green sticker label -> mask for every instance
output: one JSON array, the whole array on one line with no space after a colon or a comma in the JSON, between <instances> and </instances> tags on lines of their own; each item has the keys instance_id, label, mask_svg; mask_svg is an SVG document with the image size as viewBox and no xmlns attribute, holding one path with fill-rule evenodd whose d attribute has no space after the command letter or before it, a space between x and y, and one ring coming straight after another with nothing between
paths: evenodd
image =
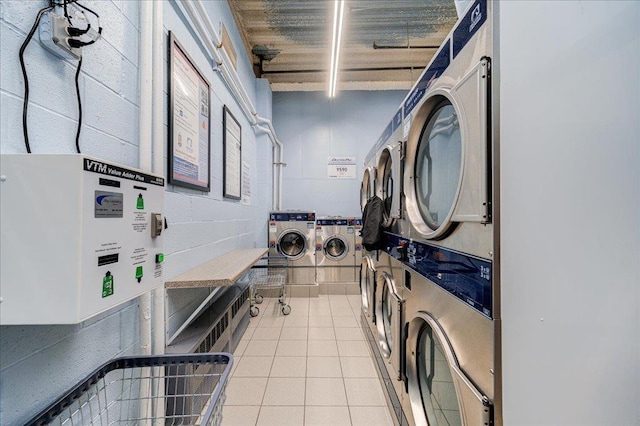
<instances>
[{"instance_id":1,"label":"green sticker label","mask_svg":"<svg viewBox=\"0 0 640 426\"><path fill-rule=\"evenodd\" d=\"M137 199L136 208L140 210L143 210L144 208L144 200L142 194L139 194L139 195Z\"/></svg>"},{"instance_id":2,"label":"green sticker label","mask_svg":"<svg viewBox=\"0 0 640 426\"><path fill-rule=\"evenodd\" d=\"M114 279L110 272L108 271L103 279L102 294L102 298L104 298L110 296L114 294Z\"/></svg>"}]
</instances>

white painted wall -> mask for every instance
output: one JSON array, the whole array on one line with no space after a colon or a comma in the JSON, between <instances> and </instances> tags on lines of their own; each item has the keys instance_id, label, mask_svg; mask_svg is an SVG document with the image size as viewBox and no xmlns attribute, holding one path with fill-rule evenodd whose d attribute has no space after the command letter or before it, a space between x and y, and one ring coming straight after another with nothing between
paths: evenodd
<instances>
[{"instance_id":1,"label":"white painted wall","mask_svg":"<svg viewBox=\"0 0 640 426\"><path fill-rule=\"evenodd\" d=\"M640 25L640 3L633 1L571 1L553 2L499 2L500 52L499 62L500 82L502 218L501 232L504 394L504 425L640 425Z\"/></svg>"},{"instance_id":2,"label":"white painted wall","mask_svg":"<svg viewBox=\"0 0 640 426\"><path fill-rule=\"evenodd\" d=\"M388 123L406 95L406 91L342 91L335 98L329 99L325 92L278 92L273 95L273 112L275 129L283 142L286 165L283 176L283 209L315 210L318 215L361 216L359 197L363 160ZM329 156L345 156L356 157L357 170L355 179L328 179L327 174L327 161Z\"/></svg>"},{"instance_id":3,"label":"white painted wall","mask_svg":"<svg viewBox=\"0 0 640 426\"><path fill-rule=\"evenodd\" d=\"M212 151L211 155L212 191L207 193L170 186L166 188L165 212L169 225L165 235L165 280L234 248L266 246L266 220L271 202L271 144L266 136L256 135L217 73L211 70L211 63L173 2L164 1L165 34L172 29L210 82L212 90ZM102 363L116 356L138 353L138 301L134 300L124 305L77 325L67 326L0 326L0 424L21 424ZM124 0L86 1L99 13L104 27L103 39L85 51L81 84L84 110L81 144L84 153L128 166L138 167L138 110L139 2ZM42 49L35 37L26 52L31 90L29 116L32 151L40 153L73 153L77 114L74 84L75 63L62 61ZM17 53L39 9L47 5L46 1L1 0L0 8L0 153L25 152L22 137L22 111L23 85ZM224 104L230 107L242 126L243 140L243 158L251 168L251 205L245 205L222 198L222 108ZM267 84L254 78L251 64L246 56L227 3L208 1L205 6L214 25L225 23L239 55L239 76L261 115L270 118L271 93ZM202 295L193 291L170 300L166 307L173 321L178 321ZM165 85L167 73L165 60Z\"/></svg>"}]
</instances>

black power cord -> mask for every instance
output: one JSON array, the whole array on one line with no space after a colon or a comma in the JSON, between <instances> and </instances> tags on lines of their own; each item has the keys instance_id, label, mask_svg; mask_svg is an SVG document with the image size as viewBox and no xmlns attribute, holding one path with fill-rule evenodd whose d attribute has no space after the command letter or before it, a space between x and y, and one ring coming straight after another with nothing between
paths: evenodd
<instances>
[{"instance_id":1,"label":"black power cord","mask_svg":"<svg viewBox=\"0 0 640 426\"><path fill-rule=\"evenodd\" d=\"M78 154L81 153L79 140L81 131L82 119L82 103L80 94L79 79L82 63L83 58L81 57L78 64L75 76L75 83L77 98L79 112L78 115L78 122L75 142L76 146L76 150Z\"/></svg>"},{"instance_id":2,"label":"black power cord","mask_svg":"<svg viewBox=\"0 0 640 426\"><path fill-rule=\"evenodd\" d=\"M24 53L28 45L31 41L40 23L43 14L53 9L57 6L63 6L65 17L71 26L72 19L68 12L67 5L74 4L97 17L98 19L98 37L89 41L83 41L70 38L68 41L71 47L79 48L85 46L91 45L100 38L102 32L102 28L99 24L99 15L92 10L82 5L76 0L63 0L61 3L51 0L49 6L40 10L32 27L21 47L19 52L19 56L25 88L23 108L23 132L25 145L27 153L31 153L28 132L28 115L29 85L28 76L24 59ZM79 76L81 71L82 61L82 55L79 60L75 75L75 84L79 113L75 144L77 153L81 153L79 140L81 131L82 121L82 104L79 83ZM91 25L87 20L87 28L68 27L70 37L75 37L87 34L91 30Z\"/></svg>"},{"instance_id":3,"label":"black power cord","mask_svg":"<svg viewBox=\"0 0 640 426\"><path fill-rule=\"evenodd\" d=\"M29 93L29 86L28 77L24 60L24 53L34 34L39 24L43 14L53 9L53 5L40 10L34 23L29 33L21 46L19 53L19 57L24 81L25 89L23 108L23 131L25 146L28 153L32 153L29 142L27 122L27 117Z\"/></svg>"}]
</instances>

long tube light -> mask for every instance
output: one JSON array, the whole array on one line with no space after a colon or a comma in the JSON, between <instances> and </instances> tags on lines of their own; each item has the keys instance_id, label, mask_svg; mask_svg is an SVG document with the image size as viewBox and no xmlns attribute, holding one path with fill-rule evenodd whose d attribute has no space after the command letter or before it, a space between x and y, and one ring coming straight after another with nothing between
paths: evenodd
<instances>
[{"instance_id":1,"label":"long tube light","mask_svg":"<svg viewBox=\"0 0 640 426\"><path fill-rule=\"evenodd\" d=\"M344 12L345 0L336 0L334 7L334 19L333 32L331 56L330 81L329 82L329 97L334 97L336 93L337 79L339 64L340 50L342 33Z\"/></svg>"}]
</instances>

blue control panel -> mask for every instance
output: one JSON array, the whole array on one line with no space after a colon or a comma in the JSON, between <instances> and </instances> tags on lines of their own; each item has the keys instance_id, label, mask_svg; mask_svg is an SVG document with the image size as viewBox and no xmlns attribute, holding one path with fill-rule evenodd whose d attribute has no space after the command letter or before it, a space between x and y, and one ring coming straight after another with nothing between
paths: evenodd
<instances>
[{"instance_id":1,"label":"blue control panel","mask_svg":"<svg viewBox=\"0 0 640 426\"><path fill-rule=\"evenodd\" d=\"M341 219L318 219L316 222L317 226L347 226L349 225L349 221L346 217Z\"/></svg>"},{"instance_id":2,"label":"blue control panel","mask_svg":"<svg viewBox=\"0 0 640 426\"><path fill-rule=\"evenodd\" d=\"M276 221L274 222L285 221L304 221L306 222L311 221L315 221L315 212L272 212L270 215L270 221Z\"/></svg>"},{"instance_id":3,"label":"blue control panel","mask_svg":"<svg viewBox=\"0 0 640 426\"><path fill-rule=\"evenodd\" d=\"M453 59L457 56L480 28L485 23L488 14L487 5L487 0L476 0L472 6L468 10L467 14L460 20L453 33Z\"/></svg>"},{"instance_id":4,"label":"blue control panel","mask_svg":"<svg viewBox=\"0 0 640 426\"><path fill-rule=\"evenodd\" d=\"M478 258L473 256L420 242L414 241L389 233L385 233L385 252L401 261L408 267L438 286L477 310L488 318L492 318L492 263L487 260Z\"/></svg>"}]
</instances>

